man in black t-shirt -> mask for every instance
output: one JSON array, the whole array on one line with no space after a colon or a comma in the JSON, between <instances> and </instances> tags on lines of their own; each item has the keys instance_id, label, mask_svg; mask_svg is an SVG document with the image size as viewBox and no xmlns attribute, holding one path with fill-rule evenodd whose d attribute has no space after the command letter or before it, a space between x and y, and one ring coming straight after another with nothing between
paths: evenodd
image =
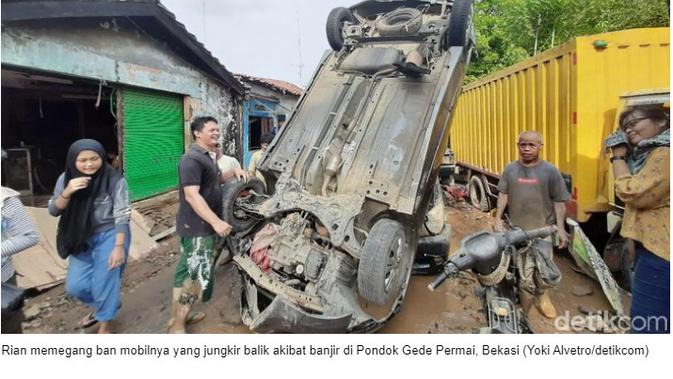
<instances>
[{"instance_id":1,"label":"man in black t-shirt","mask_svg":"<svg viewBox=\"0 0 673 379\"><path fill-rule=\"evenodd\" d=\"M217 121L211 117L198 117L191 124L191 130L195 141L179 162L179 207L177 216L176 229L181 240L179 261L176 270L173 294L173 308L169 328L169 333L185 333L186 323L202 320L205 316L202 312L189 314L192 306L198 298L205 302L212 296L214 250L217 238L227 236L231 229L230 225L220 218L222 211L222 192L220 184L220 173L215 158L215 152L220 135L220 131Z\"/></svg>"},{"instance_id":2,"label":"man in black t-shirt","mask_svg":"<svg viewBox=\"0 0 673 379\"><path fill-rule=\"evenodd\" d=\"M495 220L495 230L502 233L505 229L502 217L506 207L511 225L527 230L552 225L557 227L556 235L560 249L568 245L568 236L565 230L565 203L570 197L559 169L539 157L543 146L542 135L533 131L527 131L520 134L517 144L519 152L519 159L506 165L498 185L499 192ZM553 246L550 238L546 240L537 240L527 252L518 256L519 282L519 295L523 309L526 315L534 302L541 314L550 319L556 318L557 313L547 290L560 283L561 275L553 260Z\"/></svg>"}]
</instances>

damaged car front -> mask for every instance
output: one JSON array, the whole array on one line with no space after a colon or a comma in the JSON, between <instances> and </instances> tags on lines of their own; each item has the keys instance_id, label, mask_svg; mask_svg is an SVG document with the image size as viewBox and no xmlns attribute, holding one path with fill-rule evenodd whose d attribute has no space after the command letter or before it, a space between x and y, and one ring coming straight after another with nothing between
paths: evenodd
<instances>
[{"instance_id":1,"label":"damaged car front","mask_svg":"<svg viewBox=\"0 0 673 379\"><path fill-rule=\"evenodd\" d=\"M329 15L326 26L328 41L333 50L326 53L287 123L274 139L260 165L266 184L256 180L226 187L224 200L225 218L232 226L234 232L228 241L243 279L241 304L243 322L256 332L367 332L376 330L400 310L407 288L422 232L440 243L439 254L445 256L448 245L448 229L441 216L438 226L431 226L428 215L443 206L435 186L438 171L448 140L448 125L455 102L458 96L473 44L471 25L471 1L365 1L348 8L336 8Z\"/></svg>"}]
</instances>

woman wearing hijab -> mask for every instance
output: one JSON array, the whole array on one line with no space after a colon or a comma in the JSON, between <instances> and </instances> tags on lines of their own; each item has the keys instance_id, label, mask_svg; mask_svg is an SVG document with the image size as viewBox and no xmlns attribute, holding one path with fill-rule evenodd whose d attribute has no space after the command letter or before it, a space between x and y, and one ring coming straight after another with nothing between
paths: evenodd
<instances>
[{"instance_id":1,"label":"woman wearing hijab","mask_svg":"<svg viewBox=\"0 0 673 379\"><path fill-rule=\"evenodd\" d=\"M670 255L669 240L670 226L669 222L670 202L670 143L669 116L662 106L642 106L625 110L620 116L620 130L606 140L606 144L611 150L612 155L610 159L615 179L615 194L626 204L622 222L621 235L635 241L636 253L633 269L632 296L630 317L632 333L670 333Z\"/></svg>"},{"instance_id":2,"label":"woman wearing hijab","mask_svg":"<svg viewBox=\"0 0 673 379\"><path fill-rule=\"evenodd\" d=\"M57 239L57 249L60 256L69 259L66 287L67 292L95 309L80 322L80 326L87 327L99 321L98 333L110 333L110 321L114 319L121 304L120 286L122 273L130 245L130 210L127 184L124 178L106 162L107 153L99 142L89 139L81 139L71 145L67 154L65 172L58 178L53 195L48 205L50 214L54 216L61 216L58 224Z\"/></svg>"}]
</instances>

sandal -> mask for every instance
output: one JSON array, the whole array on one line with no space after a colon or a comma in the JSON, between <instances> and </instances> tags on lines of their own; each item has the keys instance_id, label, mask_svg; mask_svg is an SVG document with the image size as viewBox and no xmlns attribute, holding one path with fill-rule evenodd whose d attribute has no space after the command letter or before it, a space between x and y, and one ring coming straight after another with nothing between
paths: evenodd
<instances>
[{"instance_id":1,"label":"sandal","mask_svg":"<svg viewBox=\"0 0 673 379\"><path fill-rule=\"evenodd\" d=\"M97 321L95 317L95 311L91 311L83 318L77 324L80 329L84 329L90 327L94 325L99 322Z\"/></svg>"},{"instance_id":2,"label":"sandal","mask_svg":"<svg viewBox=\"0 0 673 379\"><path fill-rule=\"evenodd\" d=\"M205 319L206 315L204 312L193 312L191 313L190 313L186 320L186 324L194 324L199 322Z\"/></svg>"}]
</instances>

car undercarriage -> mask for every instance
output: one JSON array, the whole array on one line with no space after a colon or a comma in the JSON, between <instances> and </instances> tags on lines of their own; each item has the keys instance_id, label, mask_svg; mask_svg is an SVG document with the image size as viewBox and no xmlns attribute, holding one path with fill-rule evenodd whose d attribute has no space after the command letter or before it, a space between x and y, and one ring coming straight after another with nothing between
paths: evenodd
<instances>
[{"instance_id":1,"label":"car undercarriage","mask_svg":"<svg viewBox=\"0 0 673 379\"><path fill-rule=\"evenodd\" d=\"M334 333L375 331L398 312L403 302L414 261L432 262L446 258L451 227L443 223L443 204L436 177L448 142L450 116L460 89L473 44L470 1L439 2L417 1L365 1L348 8L335 8L329 15L325 29L332 51L327 52L284 128L276 135L260 165L267 186L260 181L240 182L225 189L224 216L234 230L227 242L243 278L241 299L243 322L256 332Z\"/></svg>"}]
</instances>

